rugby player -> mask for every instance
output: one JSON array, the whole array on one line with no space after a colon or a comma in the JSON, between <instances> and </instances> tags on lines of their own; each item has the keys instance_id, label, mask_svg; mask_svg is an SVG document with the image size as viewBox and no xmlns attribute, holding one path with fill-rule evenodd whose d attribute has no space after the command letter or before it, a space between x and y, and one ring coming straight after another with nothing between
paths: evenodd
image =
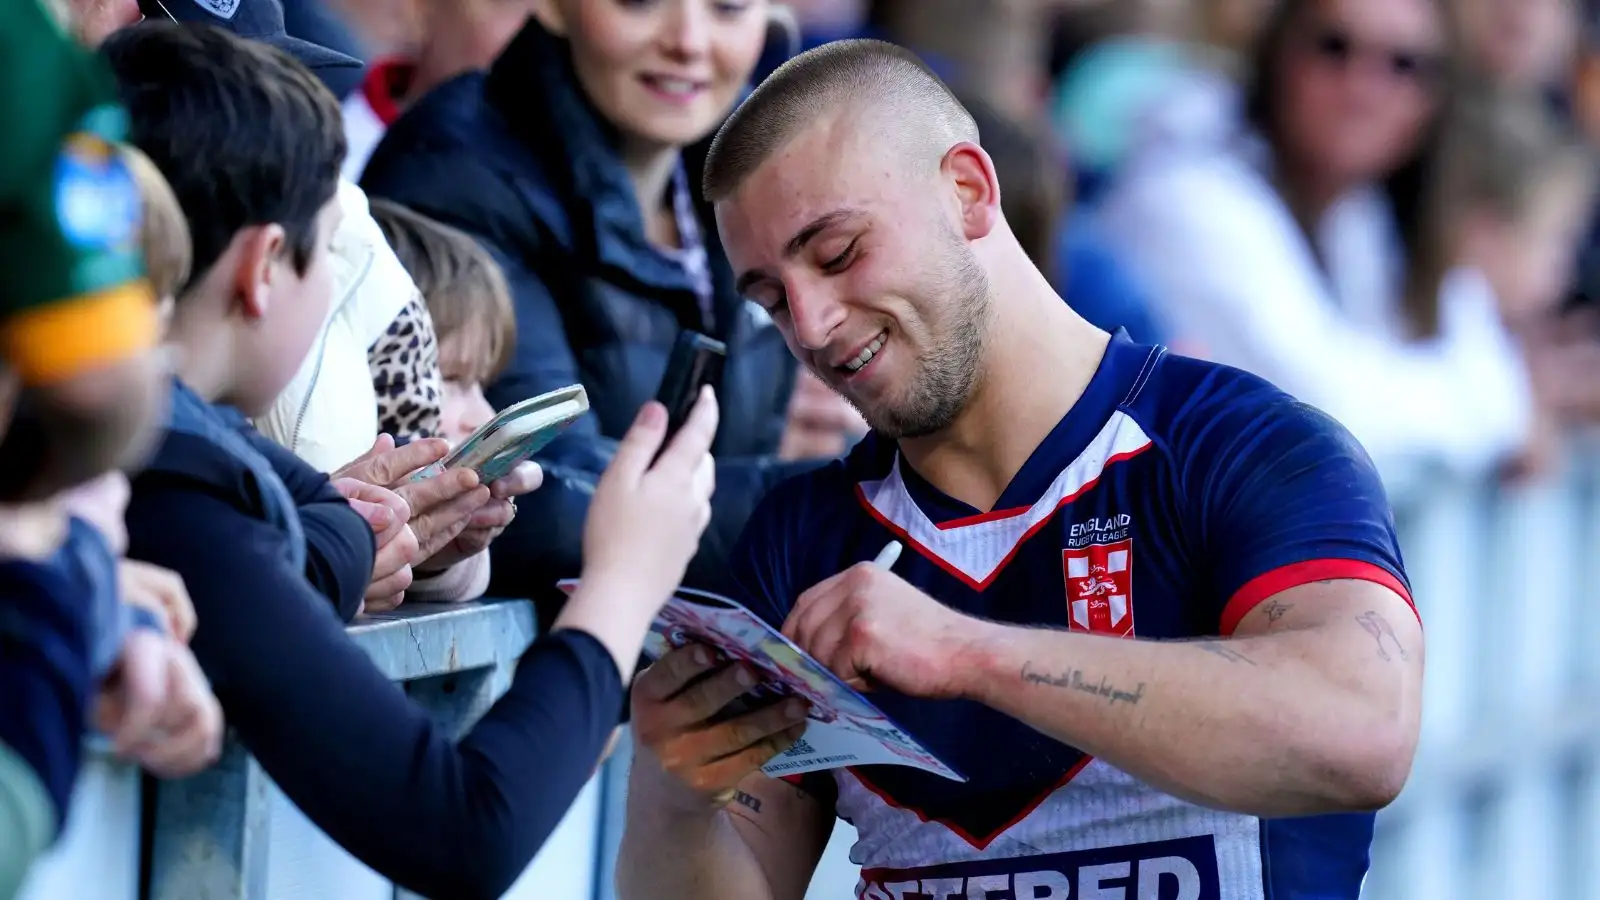
<instances>
[{"instance_id":1,"label":"rugby player","mask_svg":"<svg viewBox=\"0 0 1600 900\"><path fill-rule=\"evenodd\" d=\"M751 681L737 663L718 670L703 647L676 650L639 677L631 698L637 752L617 880L626 900L800 900L838 815L856 826L861 898L1015 900L1357 898L1378 809L1393 800L1408 776L1418 734L1424 647L1383 489L1369 457L1340 425L1254 376L1097 331L1074 314L1029 261L1002 217L995 173L970 117L917 58L888 44L860 41L823 45L776 70L722 127L703 175L742 292L769 311L798 359L859 408L875 432L844 460L780 486L756 511L733 563L744 601L842 676L866 686L884 711L970 780L962 783L901 766L852 767L778 781L757 770L799 736L804 716L784 704L713 725L706 721ZM907 548L891 571L868 562L892 539Z\"/></svg>"}]
</instances>

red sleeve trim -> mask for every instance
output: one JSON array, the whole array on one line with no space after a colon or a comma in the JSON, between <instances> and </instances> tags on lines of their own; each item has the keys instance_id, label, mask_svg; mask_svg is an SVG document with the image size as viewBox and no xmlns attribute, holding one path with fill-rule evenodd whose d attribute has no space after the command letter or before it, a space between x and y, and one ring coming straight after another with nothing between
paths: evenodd
<instances>
[{"instance_id":1,"label":"red sleeve trim","mask_svg":"<svg viewBox=\"0 0 1600 900\"><path fill-rule=\"evenodd\" d=\"M1220 621L1220 635L1230 636L1245 616L1255 607L1276 594L1298 586L1324 580L1337 579L1364 580L1387 587L1405 600L1419 618L1413 598L1403 582L1387 569L1365 561L1349 559L1317 559L1290 564L1271 570L1253 578L1238 590L1225 605Z\"/></svg>"}]
</instances>

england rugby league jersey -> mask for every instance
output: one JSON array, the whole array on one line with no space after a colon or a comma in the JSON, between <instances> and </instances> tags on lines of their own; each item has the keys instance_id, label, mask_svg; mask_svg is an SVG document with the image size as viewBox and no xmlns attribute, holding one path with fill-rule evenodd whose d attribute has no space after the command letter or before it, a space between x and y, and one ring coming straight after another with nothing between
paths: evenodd
<instances>
[{"instance_id":1,"label":"england rugby league jersey","mask_svg":"<svg viewBox=\"0 0 1600 900\"><path fill-rule=\"evenodd\" d=\"M1130 638L1163 639L1229 634L1252 607L1284 589L1323 579L1369 579L1410 598L1387 501L1374 467L1358 443L1330 418L1246 373L1133 343L1118 333L1082 398L1032 454L990 512L980 512L942 494L900 459L892 442L868 438L844 460L780 486L758 507L734 560L742 600L773 624L780 624L804 589L876 554L893 538L906 546L893 571L938 601L984 619ZM1359 814L1268 820L1191 805L983 705L965 700L929 701L880 690L872 697L890 717L971 780L962 784L904 766L867 766L811 774L860 833L850 858L863 868L858 895L875 900L1190 900L1355 899L1367 867L1374 816Z\"/></svg>"}]
</instances>

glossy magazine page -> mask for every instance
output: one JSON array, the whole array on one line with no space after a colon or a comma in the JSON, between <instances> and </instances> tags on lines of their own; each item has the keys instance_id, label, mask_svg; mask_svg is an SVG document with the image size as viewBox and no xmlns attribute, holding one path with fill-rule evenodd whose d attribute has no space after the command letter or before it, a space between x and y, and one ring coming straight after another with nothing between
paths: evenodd
<instances>
[{"instance_id":1,"label":"glossy magazine page","mask_svg":"<svg viewBox=\"0 0 1600 900\"><path fill-rule=\"evenodd\" d=\"M810 719L805 732L795 745L769 762L762 770L773 777L857 765L889 764L913 766L960 782L966 779L926 749L864 697L755 614L728 598L681 587L653 622L644 650L651 659L657 659L673 648L696 642L718 649L726 659L744 663L763 675L763 682L724 715L769 704L794 695L810 703ZM561 581L561 588L570 593L577 581Z\"/></svg>"}]
</instances>

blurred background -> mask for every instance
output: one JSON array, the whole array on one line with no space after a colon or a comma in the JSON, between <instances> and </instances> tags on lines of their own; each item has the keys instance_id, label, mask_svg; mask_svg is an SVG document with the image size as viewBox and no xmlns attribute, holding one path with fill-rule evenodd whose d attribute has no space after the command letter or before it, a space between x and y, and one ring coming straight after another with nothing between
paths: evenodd
<instances>
[{"instance_id":1,"label":"blurred background","mask_svg":"<svg viewBox=\"0 0 1600 900\"><path fill-rule=\"evenodd\" d=\"M1367 898L1600 898L1600 464L1593 429L1600 416L1600 206L1594 161L1600 134L1600 3L1563 0L801 0L792 3L794 47L867 34L910 46L933 65L971 108L998 169L1008 220L1069 303L1097 325L1256 372L1345 422L1385 472L1429 641L1424 740L1410 785L1380 822ZM303 0L286 4L291 32L364 59L344 102L376 104L372 72L392 71L392 61L466 57L514 31L530 0ZM627 750L606 765L511 895L559 900L609 897ZM271 896L390 897L394 892L283 806L273 815ZM127 870L115 816L84 816L33 885L32 900L122 895L67 875L97 857L108 879ZM853 896L849 825L841 823L810 897ZM101 804L133 803L112 783ZM769 46L769 69L793 48Z\"/></svg>"}]
</instances>

